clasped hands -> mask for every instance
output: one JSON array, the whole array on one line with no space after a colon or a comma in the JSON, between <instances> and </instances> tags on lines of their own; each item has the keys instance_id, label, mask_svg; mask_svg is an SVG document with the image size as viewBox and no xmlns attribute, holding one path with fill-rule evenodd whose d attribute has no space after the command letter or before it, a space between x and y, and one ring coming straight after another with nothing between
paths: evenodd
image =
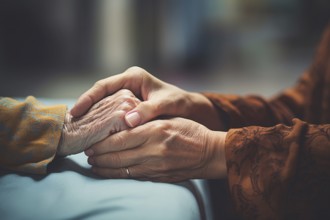
<instances>
[{"instance_id":1,"label":"clasped hands","mask_svg":"<svg viewBox=\"0 0 330 220\"><path fill-rule=\"evenodd\" d=\"M84 150L92 167L92 172L107 178L130 178L166 182L176 182L194 178L220 178L226 176L226 167L224 151L226 132L221 132L223 125L211 102L201 94L188 92L166 83L156 78L140 67L132 67L122 73L99 81L79 98L76 104L67 115L58 151L58 155L66 155L80 152Z\"/></svg>"}]
</instances>

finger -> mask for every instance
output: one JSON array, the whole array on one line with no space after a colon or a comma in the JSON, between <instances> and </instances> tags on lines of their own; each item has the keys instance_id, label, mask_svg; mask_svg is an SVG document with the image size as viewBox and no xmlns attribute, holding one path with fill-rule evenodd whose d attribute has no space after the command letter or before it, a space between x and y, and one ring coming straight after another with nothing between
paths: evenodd
<instances>
[{"instance_id":1,"label":"finger","mask_svg":"<svg viewBox=\"0 0 330 220\"><path fill-rule=\"evenodd\" d=\"M91 113L93 118L99 118L104 117L108 118L112 116L111 114L116 111L123 111L123 114L121 118L120 116L120 122L123 123L123 119L125 114L132 109L137 106L140 101L140 100L135 97L129 90L121 89L123 90L120 90L114 94L103 99L96 104L91 108L87 114ZM110 114L105 114L105 112L109 113Z\"/></svg>"},{"instance_id":2,"label":"finger","mask_svg":"<svg viewBox=\"0 0 330 220\"><path fill-rule=\"evenodd\" d=\"M99 101L93 104L90 110L95 109L99 109L112 107L113 105L113 100L131 100L135 102L136 97L134 95L130 90L125 89L121 89L113 94L105 97Z\"/></svg>"},{"instance_id":3,"label":"finger","mask_svg":"<svg viewBox=\"0 0 330 220\"><path fill-rule=\"evenodd\" d=\"M108 153L132 149L145 143L148 138L147 135L141 134L141 132L145 126L141 127L139 127L135 129L125 130L114 134L97 143L92 146L87 150L85 152L87 156L91 156L93 155L95 156L103 154Z\"/></svg>"},{"instance_id":4,"label":"finger","mask_svg":"<svg viewBox=\"0 0 330 220\"><path fill-rule=\"evenodd\" d=\"M105 168L93 166L92 168L92 172L100 176L107 178L113 178L117 179L121 178L123 179L127 179L131 178L136 179L147 181L152 180L150 181L161 182L178 182L187 179L186 175L184 175L177 173L165 174L159 173L146 169L142 166L137 165L137 166L126 167L122 168Z\"/></svg>"},{"instance_id":5,"label":"finger","mask_svg":"<svg viewBox=\"0 0 330 220\"><path fill-rule=\"evenodd\" d=\"M143 153L136 150L126 150L128 151L113 152L100 155L93 156L88 158L88 163L91 165L106 168L116 168L127 167L135 165L140 163L143 159L145 157Z\"/></svg>"},{"instance_id":6,"label":"finger","mask_svg":"<svg viewBox=\"0 0 330 220\"><path fill-rule=\"evenodd\" d=\"M92 172L93 172L98 175L103 177L110 178L133 178L133 167L129 167L129 175L127 172L126 168L117 168L113 169L109 168L96 167L92 167Z\"/></svg>"},{"instance_id":7,"label":"finger","mask_svg":"<svg viewBox=\"0 0 330 220\"><path fill-rule=\"evenodd\" d=\"M106 168L94 166L92 168L92 172L93 172L98 175L108 178L131 178L143 180L148 180L153 179L153 175L145 174L148 173L142 166L137 165L135 166L126 167L120 168Z\"/></svg>"},{"instance_id":8,"label":"finger","mask_svg":"<svg viewBox=\"0 0 330 220\"><path fill-rule=\"evenodd\" d=\"M103 98L108 95L110 95L116 91L121 89L123 86L125 78L125 74L119 74L99 81L94 84L94 86L80 96L73 108L72 108L70 112L74 117L78 117L86 113L89 108Z\"/></svg>"},{"instance_id":9,"label":"finger","mask_svg":"<svg viewBox=\"0 0 330 220\"><path fill-rule=\"evenodd\" d=\"M139 125L143 124L163 114L167 111L163 103L157 100L151 100L147 101L144 101L139 104L133 109L127 113L126 112L125 118L126 124L130 127L135 127Z\"/></svg>"},{"instance_id":10,"label":"finger","mask_svg":"<svg viewBox=\"0 0 330 220\"><path fill-rule=\"evenodd\" d=\"M144 69L137 67L132 67L127 69L124 73L109 77L105 79L99 81L95 83L93 87L83 94L80 97L70 112L74 117L78 117L82 115L95 103L103 98L107 95L110 95L117 91L121 89L127 89L132 91L136 96L140 96L140 92L142 85L144 77L148 73Z\"/></svg>"}]
</instances>

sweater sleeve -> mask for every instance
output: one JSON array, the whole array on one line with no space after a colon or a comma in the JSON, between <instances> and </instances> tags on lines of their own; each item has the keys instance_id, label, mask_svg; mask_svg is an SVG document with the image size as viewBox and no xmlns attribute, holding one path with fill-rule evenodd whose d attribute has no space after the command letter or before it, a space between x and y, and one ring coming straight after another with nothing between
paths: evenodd
<instances>
[{"instance_id":1,"label":"sweater sleeve","mask_svg":"<svg viewBox=\"0 0 330 220\"><path fill-rule=\"evenodd\" d=\"M330 116L328 113L330 110L330 24L324 34L320 43L313 63L309 69L303 74L294 87L288 89L270 99L266 99L260 96L248 95L250 96L226 95L211 93L203 93L213 104L220 116L221 121L227 129L236 128L254 125L265 126L273 126L280 123L288 125L292 125L292 119L297 118L312 123L318 124L326 121L330 122Z\"/></svg>"},{"instance_id":2,"label":"sweater sleeve","mask_svg":"<svg viewBox=\"0 0 330 220\"><path fill-rule=\"evenodd\" d=\"M329 219L330 189L329 191L330 177L330 124L316 125L309 124L294 118L292 126L278 125L266 128L267 127L254 126L236 129L231 129L228 133L226 141L226 152L229 186L236 210L246 219Z\"/></svg>"},{"instance_id":3,"label":"sweater sleeve","mask_svg":"<svg viewBox=\"0 0 330 220\"><path fill-rule=\"evenodd\" d=\"M228 131L225 147L229 187L236 210L246 219L330 219L330 168L330 42L330 25L324 34L316 54L315 60L309 69L300 79L295 86L268 100L258 96L251 96L221 95L210 93L203 94L212 101Z\"/></svg>"},{"instance_id":4,"label":"sweater sleeve","mask_svg":"<svg viewBox=\"0 0 330 220\"><path fill-rule=\"evenodd\" d=\"M47 166L53 159L56 153L61 134L63 124L66 111L66 106L62 105L50 106L45 106L39 102L33 97L27 97L23 103L10 98L0 98L0 166L3 168L15 171L38 174L46 174Z\"/></svg>"},{"instance_id":5,"label":"sweater sleeve","mask_svg":"<svg viewBox=\"0 0 330 220\"><path fill-rule=\"evenodd\" d=\"M312 89L311 87L312 77L311 72L306 72L300 79L295 86L268 100L260 96L252 95L243 96L227 94L218 94L206 92L202 93L211 101L218 112L226 129L237 128L254 125L263 126L273 126L280 123L287 124L287 125L291 124L293 118L305 118L305 112L308 106L306 101Z\"/></svg>"}]
</instances>

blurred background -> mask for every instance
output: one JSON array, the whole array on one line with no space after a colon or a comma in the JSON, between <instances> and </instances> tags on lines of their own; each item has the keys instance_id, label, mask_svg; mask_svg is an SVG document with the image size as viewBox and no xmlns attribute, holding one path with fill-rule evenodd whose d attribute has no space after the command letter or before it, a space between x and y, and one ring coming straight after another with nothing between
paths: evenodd
<instances>
[{"instance_id":1,"label":"blurred background","mask_svg":"<svg viewBox=\"0 0 330 220\"><path fill-rule=\"evenodd\" d=\"M330 1L326 0L163 0L27 0L0 0L0 96L20 97L30 95L49 98L76 98L98 80L123 71L133 65L141 66L161 79L191 91L211 91L242 94L255 93L269 96L293 84L297 78L311 63L315 48L322 32L330 17Z\"/></svg>"}]
</instances>

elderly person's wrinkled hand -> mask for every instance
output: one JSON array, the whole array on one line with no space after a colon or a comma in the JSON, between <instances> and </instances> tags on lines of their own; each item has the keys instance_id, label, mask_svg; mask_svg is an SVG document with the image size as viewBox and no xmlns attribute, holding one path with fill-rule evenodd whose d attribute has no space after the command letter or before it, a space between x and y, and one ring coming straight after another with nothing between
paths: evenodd
<instances>
[{"instance_id":1,"label":"elderly person's wrinkled hand","mask_svg":"<svg viewBox=\"0 0 330 220\"><path fill-rule=\"evenodd\" d=\"M102 141L97 143L84 152L90 156L88 161L93 167L92 171L99 175L109 178L131 178L155 181L170 182L176 182L193 178L218 178L226 176L226 170L224 150L224 143L226 132L220 132L212 131L203 126L191 120L180 118L174 118L165 120L155 120L131 129L125 130L110 136Z\"/></svg>"},{"instance_id":2,"label":"elderly person's wrinkled hand","mask_svg":"<svg viewBox=\"0 0 330 220\"><path fill-rule=\"evenodd\" d=\"M124 117L126 113L134 108L135 106L141 102L128 90L120 90L120 91L103 99L90 108L86 114L78 118L73 118L70 113L67 113L60 142L58 148L57 155L63 156L78 153L84 151L84 150L97 142L102 140L112 134L122 130L128 128L125 122Z\"/></svg>"},{"instance_id":3,"label":"elderly person's wrinkled hand","mask_svg":"<svg viewBox=\"0 0 330 220\"><path fill-rule=\"evenodd\" d=\"M127 124L131 127L136 127L160 116L164 116L181 117L193 120L200 123L213 130L224 130L224 125L220 121L219 115L208 98L198 93L189 92L181 89L175 86L162 81L153 76L145 70L139 67L131 67L123 73L113 76L107 78L96 82L94 86L82 95L78 100L75 106L72 108L71 113L74 117L78 117L84 114L94 103L108 95L110 95L121 89L129 89L138 97L143 101L135 108L127 113L125 117Z\"/></svg>"}]
</instances>

